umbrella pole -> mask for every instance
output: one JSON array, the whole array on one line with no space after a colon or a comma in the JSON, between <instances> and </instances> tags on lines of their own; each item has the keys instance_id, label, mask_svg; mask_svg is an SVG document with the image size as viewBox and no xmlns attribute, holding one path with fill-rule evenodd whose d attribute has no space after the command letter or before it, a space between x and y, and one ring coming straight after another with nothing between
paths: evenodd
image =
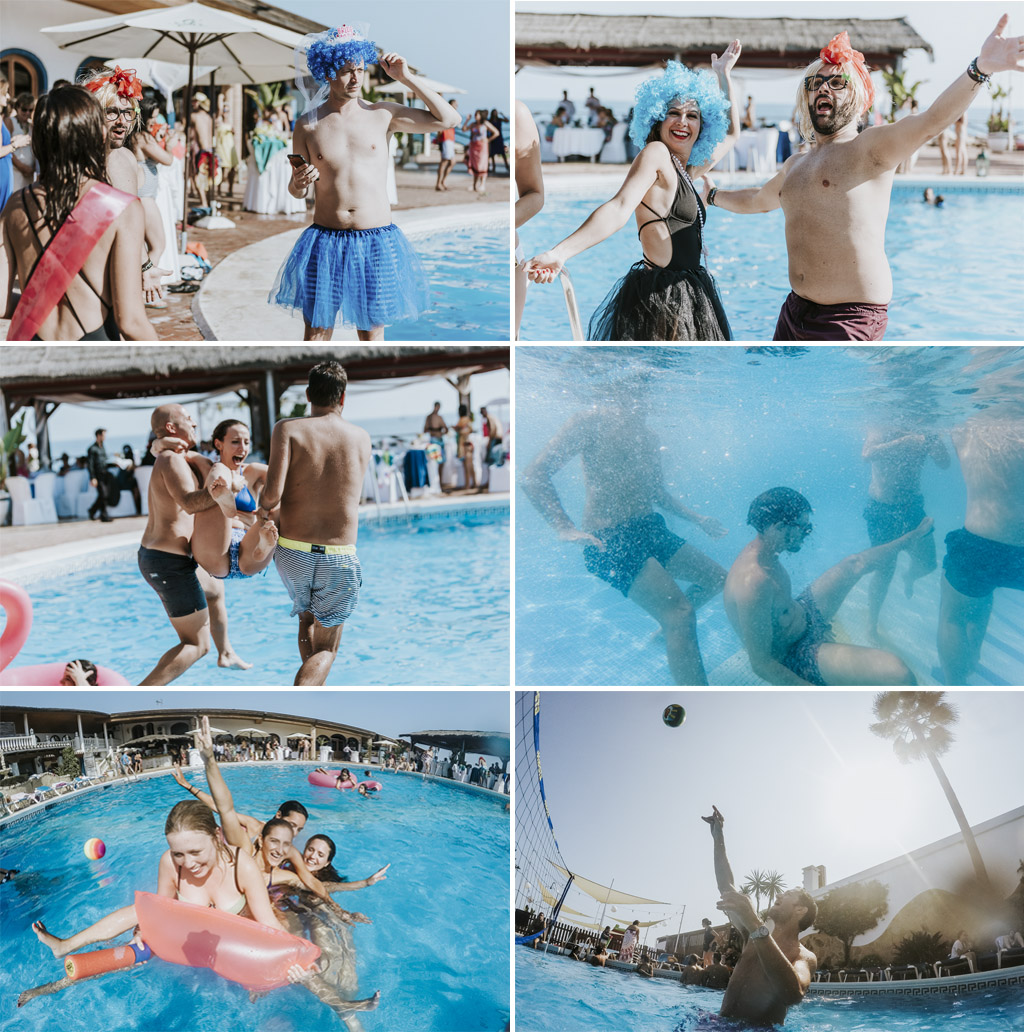
<instances>
[{"instance_id":1,"label":"umbrella pole","mask_svg":"<svg viewBox=\"0 0 1024 1032\"><path fill-rule=\"evenodd\" d=\"M191 160L190 132L191 122L191 102L194 79L195 47L195 34L191 33L190 38L188 81L186 89L184 118L186 139L185 148L183 204L181 244L181 254L185 255L187 251L188 226L187 217L189 208L188 195L190 178L189 171Z\"/></svg>"}]
</instances>

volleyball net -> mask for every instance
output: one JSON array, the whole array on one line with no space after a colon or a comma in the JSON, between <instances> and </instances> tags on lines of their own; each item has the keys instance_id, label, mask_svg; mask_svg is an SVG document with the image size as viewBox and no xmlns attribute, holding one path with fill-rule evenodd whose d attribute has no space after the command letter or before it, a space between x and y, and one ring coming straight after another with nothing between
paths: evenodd
<instances>
[{"instance_id":1,"label":"volleyball net","mask_svg":"<svg viewBox=\"0 0 1024 1032\"><path fill-rule=\"evenodd\" d=\"M517 692L516 697L516 743L515 764L516 782L515 815L516 833L515 910L529 912L532 922L525 935L516 936L516 943L531 942L557 921L560 909L574 878L559 850L545 794L540 751L541 712L539 692Z\"/></svg>"}]
</instances>

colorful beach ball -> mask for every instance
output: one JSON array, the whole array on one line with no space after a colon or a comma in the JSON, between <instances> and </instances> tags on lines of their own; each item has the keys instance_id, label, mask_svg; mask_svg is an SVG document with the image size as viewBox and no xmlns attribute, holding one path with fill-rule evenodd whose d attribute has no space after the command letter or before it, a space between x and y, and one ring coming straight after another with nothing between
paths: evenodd
<instances>
[{"instance_id":1,"label":"colorful beach ball","mask_svg":"<svg viewBox=\"0 0 1024 1032\"><path fill-rule=\"evenodd\" d=\"M91 860L96 860L101 858L105 855L106 849L105 843L100 838L90 838L84 845L84 852L87 858Z\"/></svg>"},{"instance_id":2,"label":"colorful beach ball","mask_svg":"<svg viewBox=\"0 0 1024 1032\"><path fill-rule=\"evenodd\" d=\"M663 712L662 718L664 723L669 727L676 728L682 725L685 720L685 709L681 706L677 704L670 704Z\"/></svg>"}]
</instances>

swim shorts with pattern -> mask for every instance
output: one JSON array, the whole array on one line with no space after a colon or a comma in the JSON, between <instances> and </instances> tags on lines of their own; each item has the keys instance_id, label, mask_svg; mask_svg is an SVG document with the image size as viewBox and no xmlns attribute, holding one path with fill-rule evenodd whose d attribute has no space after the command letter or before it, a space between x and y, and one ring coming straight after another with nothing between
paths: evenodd
<instances>
[{"instance_id":1,"label":"swim shorts with pattern","mask_svg":"<svg viewBox=\"0 0 1024 1032\"><path fill-rule=\"evenodd\" d=\"M296 616L309 611L323 627L333 627L344 623L356 607L362 582L361 566L356 554L355 545L327 545L311 544L280 537L274 555L275 565L293 603L291 615Z\"/></svg>"}]
</instances>

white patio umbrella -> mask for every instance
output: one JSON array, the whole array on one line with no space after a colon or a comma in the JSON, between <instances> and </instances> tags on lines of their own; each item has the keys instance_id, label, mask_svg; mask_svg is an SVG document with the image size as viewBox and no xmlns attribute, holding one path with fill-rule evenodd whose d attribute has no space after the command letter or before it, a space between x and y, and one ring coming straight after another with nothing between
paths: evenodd
<instances>
[{"instance_id":1,"label":"white patio umbrella","mask_svg":"<svg viewBox=\"0 0 1024 1032\"><path fill-rule=\"evenodd\" d=\"M254 728L247 728L239 729L233 732L236 736L243 735L271 737L271 733L261 729L253 727Z\"/></svg>"},{"instance_id":2,"label":"white patio umbrella","mask_svg":"<svg viewBox=\"0 0 1024 1032\"><path fill-rule=\"evenodd\" d=\"M43 29L61 48L85 52L103 58L134 52L146 58L180 63L183 53L187 53L189 73L185 97L185 129L187 138L191 122L191 101L196 64L216 67L224 82L263 82L294 77L293 50L303 40L300 35L268 23L244 17L194 2L188 4L84 21ZM182 227L181 251L185 252L187 244L188 187L190 154L187 150L185 165L185 196ZM273 71L273 78L261 78L269 71Z\"/></svg>"}]
</instances>

